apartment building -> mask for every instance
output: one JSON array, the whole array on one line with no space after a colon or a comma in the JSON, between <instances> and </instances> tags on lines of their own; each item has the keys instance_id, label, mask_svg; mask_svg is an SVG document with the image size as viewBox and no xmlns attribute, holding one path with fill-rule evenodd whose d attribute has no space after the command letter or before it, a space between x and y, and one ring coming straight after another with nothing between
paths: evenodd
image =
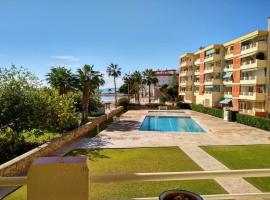
<instances>
[{"instance_id":1,"label":"apartment building","mask_svg":"<svg viewBox=\"0 0 270 200\"><path fill-rule=\"evenodd\" d=\"M199 104L210 107L228 107L233 110L238 111L242 113L259 116L265 116L270 110L270 65L269 58L270 46L269 31L265 30L258 30L223 44L215 44L201 49L196 52L184 54L180 56L179 89L179 94L185 102ZM270 19L268 22L270 28Z\"/></svg>"}]
</instances>

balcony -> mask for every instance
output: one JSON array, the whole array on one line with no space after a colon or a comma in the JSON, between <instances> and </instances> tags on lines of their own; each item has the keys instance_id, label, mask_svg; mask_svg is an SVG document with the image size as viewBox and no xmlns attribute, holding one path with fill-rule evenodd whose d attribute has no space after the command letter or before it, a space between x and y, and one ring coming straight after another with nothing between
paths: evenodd
<instances>
[{"instance_id":1,"label":"balcony","mask_svg":"<svg viewBox=\"0 0 270 200\"><path fill-rule=\"evenodd\" d=\"M246 61L241 63L241 65L240 69L251 69L255 68L259 69L262 68L266 68L267 66L267 60L262 60L254 59L256 60L252 60Z\"/></svg>"},{"instance_id":2,"label":"balcony","mask_svg":"<svg viewBox=\"0 0 270 200\"><path fill-rule=\"evenodd\" d=\"M200 74L200 70L198 69L196 69L194 73L195 75L199 75Z\"/></svg>"},{"instance_id":3,"label":"balcony","mask_svg":"<svg viewBox=\"0 0 270 200\"><path fill-rule=\"evenodd\" d=\"M265 100L265 93L249 92L240 92L239 99L250 100L254 100L261 101Z\"/></svg>"},{"instance_id":4,"label":"balcony","mask_svg":"<svg viewBox=\"0 0 270 200\"><path fill-rule=\"evenodd\" d=\"M195 80L194 83L194 85L199 86L200 85L200 81L199 80Z\"/></svg>"},{"instance_id":5,"label":"balcony","mask_svg":"<svg viewBox=\"0 0 270 200\"><path fill-rule=\"evenodd\" d=\"M224 85L232 85L232 80L230 79L224 79L223 82Z\"/></svg>"},{"instance_id":6,"label":"balcony","mask_svg":"<svg viewBox=\"0 0 270 200\"><path fill-rule=\"evenodd\" d=\"M230 52L230 53L225 55L225 59L232 59L234 54L232 53L234 52Z\"/></svg>"},{"instance_id":7,"label":"balcony","mask_svg":"<svg viewBox=\"0 0 270 200\"><path fill-rule=\"evenodd\" d=\"M216 73L221 72L221 67L219 66L206 66L204 72L205 73Z\"/></svg>"},{"instance_id":8,"label":"balcony","mask_svg":"<svg viewBox=\"0 0 270 200\"><path fill-rule=\"evenodd\" d=\"M264 76L243 76L245 77L241 77L240 80L240 84L246 85L249 84L266 84L266 77Z\"/></svg>"},{"instance_id":9,"label":"balcony","mask_svg":"<svg viewBox=\"0 0 270 200\"><path fill-rule=\"evenodd\" d=\"M224 98L232 98L232 92L230 91L225 91L224 94Z\"/></svg>"},{"instance_id":10,"label":"balcony","mask_svg":"<svg viewBox=\"0 0 270 200\"><path fill-rule=\"evenodd\" d=\"M185 62L181 62L180 67L190 66L192 63L191 61L183 61Z\"/></svg>"},{"instance_id":11,"label":"balcony","mask_svg":"<svg viewBox=\"0 0 270 200\"><path fill-rule=\"evenodd\" d=\"M208 62L221 60L222 56L219 54L213 54L213 55L205 57L205 58L204 62Z\"/></svg>"},{"instance_id":12,"label":"balcony","mask_svg":"<svg viewBox=\"0 0 270 200\"><path fill-rule=\"evenodd\" d=\"M257 43L252 43L248 45L245 45L241 47L241 55L248 54L259 51L267 51L267 43L265 42L255 42Z\"/></svg>"},{"instance_id":13,"label":"balcony","mask_svg":"<svg viewBox=\"0 0 270 200\"><path fill-rule=\"evenodd\" d=\"M183 81L183 79L180 83L180 86L185 86L187 82L188 81Z\"/></svg>"},{"instance_id":14,"label":"balcony","mask_svg":"<svg viewBox=\"0 0 270 200\"><path fill-rule=\"evenodd\" d=\"M179 95L185 95L185 91L179 91Z\"/></svg>"},{"instance_id":15,"label":"balcony","mask_svg":"<svg viewBox=\"0 0 270 200\"><path fill-rule=\"evenodd\" d=\"M214 78L210 79L212 78L207 79L209 78L205 79L205 80L204 84L207 85L217 85L221 84L221 79L212 79Z\"/></svg>"},{"instance_id":16,"label":"balcony","mask_svg":"<svg viewBox=\"0 0 270 200\"><path fill-rule=\"evenodd\" d=\"M200 65L200 59L196 59L194 63L196 65Z\"/></svg>"},{"instance_id":17,"label":"balcony","mask_svg":"<svg viewBox=\"0 0 270 200\"><path fill-rule=\"evenodd\" d=\"M229 65L225 65L224 68L224 72L231 71L233 71L233 64L227 64Z\"/></svg>"},{"instance_id":18,"label":"balcony","mask_svg":"<svg viewBox=\"0 0 270 200\"><path fill-rule=\"evenodd\" d=\"M187 70L183 70L185 71L180 71L180 77L187 76Z\"/></svg>"}]
</instances>

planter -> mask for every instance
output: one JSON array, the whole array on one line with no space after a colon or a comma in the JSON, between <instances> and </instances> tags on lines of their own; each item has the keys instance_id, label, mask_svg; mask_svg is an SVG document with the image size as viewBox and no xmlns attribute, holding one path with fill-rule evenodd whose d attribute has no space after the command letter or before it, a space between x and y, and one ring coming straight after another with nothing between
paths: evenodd
<instances>
[{"instance_id":1,"label":"planter","mask_svg":"<svg viewBox=\"0 0 270 200\"><path fill-rule=\"evenodd\" d=\"M169 191L165 191L160 194L159 199L160 200L203 200L203 198L199 196L199 195L189 191L181 190L167 190Z\"/></svg>"}]
</instances>

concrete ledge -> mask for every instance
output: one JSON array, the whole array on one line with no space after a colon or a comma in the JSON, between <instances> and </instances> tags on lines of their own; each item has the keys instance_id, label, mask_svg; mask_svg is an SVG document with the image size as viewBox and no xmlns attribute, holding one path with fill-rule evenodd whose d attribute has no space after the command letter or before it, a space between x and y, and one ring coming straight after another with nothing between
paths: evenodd
<instances>
[{"instance_id":1,"label":"concrete ledge","mask_svg":"<svg viewBox=\"0 0 270 200\"><path fill-rule=\"evenodd\" d=\"M62 137L54 139L27 152L1 165L0 166L0 176L13 176L20 175L26 173L28 169L33 161L35 159L42 156L48 156L60 148L76 139L85 135L95 128L100 124L104 123L106 121L122 111L125 109L121 106L104 115L101 116L92 122L90 122L64 134Z\"/></svg>"}]
</instances>

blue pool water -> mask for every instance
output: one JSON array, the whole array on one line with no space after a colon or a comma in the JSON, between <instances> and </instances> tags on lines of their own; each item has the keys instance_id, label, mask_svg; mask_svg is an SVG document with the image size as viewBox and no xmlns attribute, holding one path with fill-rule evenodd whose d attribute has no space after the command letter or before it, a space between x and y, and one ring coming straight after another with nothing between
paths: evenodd
<instances>
[{"instance_id":1,"label":"blue pool water","mask_svg":"<svg viewBox=\"0 0 270 200\"><path fill-rule=\"evenodd\" d=\"M151 131L170 132L205 132L203 128L191 118L189 117L181 117L163 116L146 116L142 124L141 125L140 130L145 131Z\"/></svg>"}]
</instances>

